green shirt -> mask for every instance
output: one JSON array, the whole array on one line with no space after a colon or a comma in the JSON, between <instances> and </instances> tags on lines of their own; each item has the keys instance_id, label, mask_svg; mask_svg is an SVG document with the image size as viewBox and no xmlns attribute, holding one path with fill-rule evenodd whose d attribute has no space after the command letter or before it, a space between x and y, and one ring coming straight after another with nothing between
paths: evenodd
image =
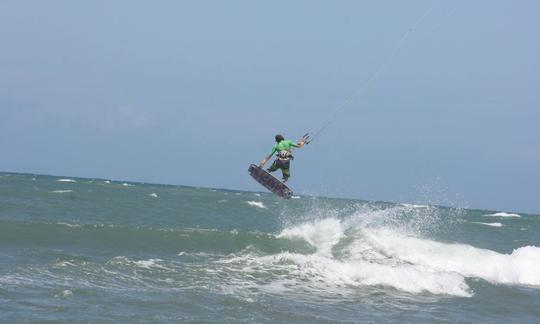
<instances>
[{"instance_id":1,"label":"green shirt","mask_svg":"<svg viewBox=\"0 0 540 324\"><path fill-rule=\"evenodd\" d=\"M273 146L271 153L268 155L271 156L277 152L283 151L283 150L291 152L292 147L298 147L298 145L292 141L290 140L283 140Z\"/></svg>"}]
</instances>

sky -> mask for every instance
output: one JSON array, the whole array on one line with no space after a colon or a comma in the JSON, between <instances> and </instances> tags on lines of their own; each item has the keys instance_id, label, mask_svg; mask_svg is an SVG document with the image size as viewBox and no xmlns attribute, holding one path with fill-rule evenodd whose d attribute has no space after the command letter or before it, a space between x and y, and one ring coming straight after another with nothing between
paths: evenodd
<instances>
[{"instance_id":1,"label":"sky","mask_svg":"<svg viewBox=\"0 0 540 324\"><path fill-rule=\"evenodd\" d=\"M211 1L17 1L0 1L0 171L87 177L246 190L263 190L247 173L248 165L259 162L269 153L278 132L294 140L326 123L333 110L342 106L331 123L310 145L296 151L289 183L295 193L398 202L430 203L473 208L540 213L540 1L525 0L518 2L494 0L462 1ZM380 75L361 92L357 91L380 70Z\"/></svg>"}]
</instances>

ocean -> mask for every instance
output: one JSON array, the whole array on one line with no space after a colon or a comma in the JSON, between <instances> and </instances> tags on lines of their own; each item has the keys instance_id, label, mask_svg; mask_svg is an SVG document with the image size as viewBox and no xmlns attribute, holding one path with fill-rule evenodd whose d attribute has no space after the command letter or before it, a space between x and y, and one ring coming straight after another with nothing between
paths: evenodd
<instances>
[{"instance_id":1,"label":"ocean","mask_svg":"<svg viewBox=\"0 0 540 324\"><path fill-rule=\"evenodd\" d=\"M93 179L23 174L0 173L0 321L5 323L24 322L235 322L263 323L362 322L475 322L492 323L503 322L540 323L540 216L521 213L303 196L284 201L266 192L250 192Z\"/></svg>"}]
</instances>

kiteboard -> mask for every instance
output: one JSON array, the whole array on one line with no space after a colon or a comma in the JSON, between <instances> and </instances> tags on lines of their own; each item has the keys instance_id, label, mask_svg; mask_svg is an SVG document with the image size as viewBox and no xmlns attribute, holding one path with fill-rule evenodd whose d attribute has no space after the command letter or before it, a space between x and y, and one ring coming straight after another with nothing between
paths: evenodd
<instances>
[{"instance_id":1,"label":"kiteboard","mask_svg":"<svg viewBox=\"0 0 540 324\"><path fill-rule=\"evenodd\" d=\"M292 190L290 189L282 182L268 172L257 165L251 164L248 170L251 176L258 182L272 192L277 195L285 199L289 199L293 194Z\"/></svg>"}]
</instances>

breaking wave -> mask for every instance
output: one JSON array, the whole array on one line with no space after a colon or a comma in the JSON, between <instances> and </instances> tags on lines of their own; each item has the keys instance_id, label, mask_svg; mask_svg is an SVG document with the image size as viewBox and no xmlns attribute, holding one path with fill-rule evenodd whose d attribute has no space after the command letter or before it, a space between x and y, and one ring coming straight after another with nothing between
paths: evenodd
<instances>
[{"instance_id":1,"label":"breaking wave","mask_svg":"<svg viewBox=\"0 0 540 324\"><path fill-rule=\"evenodd\" d=\"M540 288L540 248L535 246L524 246L505 254L464 244L440 242L424 236L416 225L411 228L397 226L403 206L368 212L364 209L347 217L333 217L318 219L286 227L275 238L307 243L314 251L308 254L290 250L270 255L253 252L236 254L221 261L229 271L234 270L240 276L259 277L265 274L274 278L260 285L258 289L266 289L280 293L302 291L325 294L331 291L341 293L348 288L372 286L385 287L409 293L425 293L466 297L470 297L475 293L467 283L467 279L480 279L496 284L526 285ZM411 205L404 208L418 208Z\"/></svg>"}]
</instances>

